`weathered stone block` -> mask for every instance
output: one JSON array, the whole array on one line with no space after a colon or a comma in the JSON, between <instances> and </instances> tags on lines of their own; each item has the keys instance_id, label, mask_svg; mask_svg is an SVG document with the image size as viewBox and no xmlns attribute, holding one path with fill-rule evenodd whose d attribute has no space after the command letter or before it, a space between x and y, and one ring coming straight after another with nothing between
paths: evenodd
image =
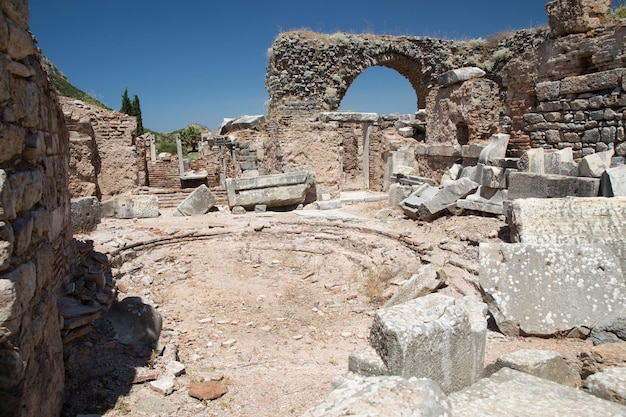
<instances>
[{"instance_id":1,"label":"weathered stone block","mask_svg":"<svg viewBox=\"0 0 626 417\"><path fill-rule=\"evenodd\" d=\"M626 272L626 240L622 238L626 232L626 197L602 198L570 198L532 199L519 199L511 202L507 210L507 222L510 227L511 239L516 242L553 244L558 243L587 244L599 243L608 245L622 261L622 270Z\"/></svg>"},{"instance_id":2,"label":"weathered stone block","mask_svg":"<svg viewBox=\"0 0 626 417\"><path fill-rule=\"evenodd\" d=\"M320 121L327 122L331 121L344 122L361 122L372 123L378 121L379 117L377 113L351 112L320 112L319 117Z\"/></svg>"},{"instance_id":3,"label":"weathered stone block","mask_svg":"<svg viewBox=\"0 0 626 417\"><path fill-rule=\"evenodd\" d=\"M582 384L580 374L569 365L562 355L558 352L546 350L539 350L523 349L499 357L493 367L493 372L505 367L509 368L571 387L578 387Z\"/></svg>"},{"instance_id":4,"label":"weathered stone block","mask_svg":"<svg viewBox=\"0 0 626 417\"><path fill-rule=\"evenodd\" d=\"M468 178L461 178L461 179L451 182L440 189L433 195L429 198L424 198L417 208L418 212L419 218L423 220L430 221L446 212L448 206L458 200L467 196L478 188L478 184Z\"/></svg>"},{"instance_id":5,"label":"weathered stone block","mask_svg":"<svg viewBox=\"0 0 626 417\"><path fill-rule=\"evenodd\" d=\"M360 350L350 354L348 360L348 369L349 371L362 376L377 376L388 375L388 371L386 366L376 351L370 346L368 346Z\"/></svg>"},{"instance_id":6,"label":"weathered stone block","mask_svg":"<svg viewBox=\"0 0 626 417\"><path fill-rule=\"evenodd\" d=\"M626 288L619 259L607 245L541 244L498 244L480 243L480 283L485 293L491 311L501 331L507 335L568 335L574 330L587 335L596 322L615 309L623 307Z\"/></svg>"},{"instance_id":7,"label":"weathered stone block","mask_svg":"<svg viewBox=\"0 0 626 417\"><path fill-rule=\"evenodd\" d=\"M17 268L0 276L0 327L5 327L10 332L14 334L19 331L23 313L30 309L30 303L35 293L37 285L36 280L36 269L34 263L30 262L21 265Z\"/></svg>"},{"instance_id":8,"label":"weathered stone block","mask_svg":"<svg viewBox=\"0 0 626 417\"><path fill-rule=\"evenodd\" d=\"M543 148L534 148L524 151L519 160L517 166L519 171L523 172L527 172L539 174L544 174L544 163L545 153Z\"/></svg>"},{"instance_id":9,"label":"weathered stone block","mask_svg":"<svg viewBox=\"0 0 626 417\"><path fill-rule=\"evenodd\" d=\"M370 344L378 353L392 375L424 377L434 379L446 394L466 387L481 377L483 369L486 327L484 304L470 298L458 300L439 294L431 294L405 303L377 310L369 338Z\"/></svg>"},{"instance_id":10,"label":"weathered stone block","mask_svg":"<svg viewBox=\"0 0 626 417\"><path fill-rule=\"evenodd\" d=\"M610 197L619 196L626 196L626 165L615 166L617 167L608 168L603 174L601 182L601 192L602 196Z\"/></svg>"},{"instance_id":11,"label":"weathered stone block","mask_svg":"<svg viewBox=\"0 0 626 417\"><path fill-rule=\"evenodd\" d=\"M486 165L482 163L478 163L476 167L477 167L473 180L481 186L490 188L499 189L503 189L507 188L506 182L505 169L500 167L490 165Z\"/></svg>"},{"instance_id":12,"label":"weathered stone block","mask_svg":"<svg viewBox=\"0 0 626 417\"><path fill-rule=\"evenodd\" d=\"M436 270L430 265L425 265L420 268L417 273L412 275L409 279L384 305L385 308L404 303L409 301L432 293L445 284L445 275Z\"/></svg>"},{"instance_id":13,"label":"weathered stone block","mask_svg":"<svg viewBox=\"0 0 626 417\"><path fill-rule=\"evenodd\" d=\"M554 382L507 368L503 368L488 378L484 378L465 390L452 394L448 397L452 403L452 412L455 417L499 417L506 416L543 417L547 415L575 417L591 417L622 416L626 415L623 406L595 397L577 389L558 384Z\"/></svg>"},{"instance_id":14,"label":"weathered stone block","mask_svg":"<svg viewBox=\"0 0 626 417\"><path fill-rule=\"evenodd\" d=\"M611 158L613 157L614 151L610 150L605 152L594 153L583 158L578 165L578 172L579 176L583 177L600 178L611 165Z\"/></svg>"},{"instance_id":15,"label":"weathered stone block","mask_svg":"<svg viewBox=\"0 0 626 417\"><path fill-rule=\"evenodd\" d=\"M559 99L560 93L560 81L552 81L550 82L546 82L538 83L535 88L536 93L538 101L546 101L555 100Z\"/></svg>"},{"instance_id":16,"label":"weathered stone block","mask_svg":"<svg viewBox=\"0 0 626 417\"><path fill-rule=\"evenodd\" d=\"M597 322L594 326L591 332L590 337L595 345L600 345L608 343L617 343L626 341L626 309L618 309L612 312ZM624 358L626 361L626 356Z\"/></svg>"},{"instance_id":17,"label":"weathered stone block","mask_svg":"<svg viewBox=\"0 0 626 417\"><path fill-rule=\"evenodd\" d=\"M491 136L490 142L481 152L479 156L479 162L488 165L492 165L494 160L503 159L505 158L510 136L506 134L496 134Z\"/></svg>"},{"instance_id":18,"label":"weathered stone block","mask_svg":"<svg viewBox=\"0 0 626 417\"><path fill-rule=\"evenodd\" d=\"M174 211L174 216L192 216L205 214L215 206L216 198L206 185L203 184L198 187L183 201L178 205Z\"/></svg>"},{"instance_id":19,"label":"weathered stone block","mask_svg":"<svg viewBox=\"0 0 626 417\"><path fill-rule=\"evenodd\" d=\"M71 200L71 209L72 231L76 233L90 232L96 229L102 218L102 206L96 197L82 197Z\"/></svg>"},{"instance_id":20,"label":"weathered stone block","mask_svg":"<svg viewBox=\"0 0 626 417\"><path fill-rule=\"evenodd\" d=\"M305 202L308 192L314 181L315 175L309 172L291 172L291 173L261 176L251 178L227 179L226 183L229 206L233 207L238 205L251 210L255 205L264 204L268 207L278 207L299 204Z\"/></svg>"},{"instance_id":21,"label":"weathered stone block","mask_svg":"<svg viewBox=\"0 0 626 417\"><path fill-rule=\"evenodd\" d=\"M508 180L508 198L511 200L533 198L558 198L570 196L581 197L597 197L601 181L597 178L576 177L561 175L539 174L524 172L510 172Z\"/></svg>"},{"instance_id":22,"label":"weathered stone block","mask_svg":"<svg viewBox=\"0 0 626 417\"><path fill-rule=\"evenodd\" d=\"M560 87L561 94L576 94L588 92L615 88L620 86L622 81L623 69L616 69L614 70L602 71L584 75L568 77L561 80ZM604 110L599 113L600 121L603 117Z\"/></svg>"},{"instance_id":23,"label":"weathered stone block","mask_svg":"<svg viewBox=\"0 0 626 417\"><path fill-rule=\"evenodd\" d=\"M458 200L456 204L459 208L493 214L500 215L504 214L503 203L508 197L508 191L503 189L496 189L485 187L479 187L477 191L473 194L468 195L466 198Z\"/></svg>"},{"instance_id":24,"label":"weathered stone block","mask_svg":"<svg viewBox=\"0 0 626 417\"><path fill-rule=\"evenodd\" d=\"M475 78L479 78L484 77L486 73L481 69L477 67L465 67L463 68L453 69L442 74L437 77L438 83L443 86L447 86L453 84L459 83Z\"/></svg>"},{"instance_id":25,"label":"weathered stone block","mask_svg":"<svg viewBox=\"0 0 626 417\"><path fill-rule=\"evenodd\" d=\"M111 217L123 219L142 218L154 218L160 215L158 208L158 197L154 195L121 195L102 202L103 217Z\"/></svg>"},{"instance_id":26,"label":"weathered stone block","mask_svg":"<svg viewBox=\"0 0 626 417\"><path fill-rule=\"evenodd\" d=\"M612 367L589 376L584 382L583 388L589 393L597 397L616 403L626 405L626 367Z\"/></svg>"},{"instance_id":27,"label":"weathered stone block","mask_svg":"<svg viewBox=\"0 0 626 417\"><path fill-rule=\"evenodd\" d=\"M548 16L550 29L555 36L561 36L569 34L582 33L601 27L606 24L611 5L611 0L556 0L546 4L546 9Z\"/></svg>"},{"instance_id":28,"label":"weathered stone block","mask_svg":"<svg viewBox=\"0 0 626 417\"><path fill-rule=\"evenodd\" d=\"M348 413L360 416L375 416L380 415L399 416L442 417L451 415L449 402L443 392L432 380L412 378L408 379L396 376L365 377L346 378L343 383L331 392L326 401L306 411L301 417L335 417L344 416Z\"/></svg>"}]
</instances>

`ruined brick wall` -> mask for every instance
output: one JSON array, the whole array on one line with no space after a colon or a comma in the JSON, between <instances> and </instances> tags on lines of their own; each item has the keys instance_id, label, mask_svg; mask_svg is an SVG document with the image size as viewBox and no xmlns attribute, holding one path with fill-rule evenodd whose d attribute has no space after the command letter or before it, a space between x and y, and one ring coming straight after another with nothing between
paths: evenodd
<instances>
[{"instance_id":1,"label":"ruined brick wall","mask_svg":"<svg viewBox=\"0 0 626 417\"><path fill-rule=\"evenodd\" d=\"M177 157L172 157L171 160L165 160L149 161L148 163L149 183L151 187L167 189L181 189L180 171Z\"/></svg>"},{"instance_id":2,"label":"ruined brick wall","mask_svg":"<svg viewBox=\"0 0 626 417\"><path fill-rule=\"evenodd\" d=\"M427 99L426 108L427 134L427 143L461 145L486 142L492 134L500 130L500 114L503 109L504 104L500 98L500 89L495 82L487 79L479 78L443 87L438 86L432 89Z\"/></svg>"},{"instance_id":3,"label":"ruined brick wall","mask_svg":"<svg viewBox=\"0 0 626 417\"><path fill-rule=\"evenodd\" d=\"M338 188L346 171L355 166L357 156L353 151L354 146L344 146L342 134L334 131L339 125L318 123L319 111L332 111L337 109L351 84L366 69L373 66L382 66L395 70L408 80L416 95L416 108L427 106L427 98L436 85L437 77L448 70L468 66L478 66L487 72L486 79L469 84L447 102L456 105L457 115L437 109L437 103L432 106L437 116L430 118L426 133L427 142L431 131L435 142L458 141L457 132L462 128L467 127L467 134L476 141L484 140L489 134L502 129L501 121L507 112L505 99L506 89L502 83L504 66L514 57L525 51L534 50L547 36L546 30L526 30L486 40L456 41L417 37L338 33L330 35L301 31L281 33L275 40L269 51L269 59L266 72L266 87L269 92L267 138L263 151L265 167L268 173L300 168L317 172L316 182L331 190ZM383 165L377 155L370 167L370 185L380 183L373 170ZM461 104L468 98L475 106L468 110ZM476 104L489 102L488 110Z\"/></svg>"},{"instance_id":4,"label":"ruined brick wall","mask_svg":"<svg viewBox=\"0 0 626 417\"><path fill-rule=\"evenodd\" d=\"M59 294L59 289L69 278L69 267L71 235L68 171L69 139L62 111L40 63L40 57L28 28L28 2L24 0L3 0L0 4L0 274L0 416L58 416L64 388L64 369L60 317L56 302Z\"/></svg>"},{"instance_id":5,"label":"ruined brick wall","mask_svg":"<svg viewBox=\"0 0 626 417\"><path fill-rule=\"evenodd\" d=\"M518 143L519 149L531 147L542 147L548 149L561 149L571 146L577 159L588 154L614 148L617 156L626 156L626 145L624 141L624 110L626 106L626 92L624 84L624 75L626 68L625 28L618 22L606 25L606 17L602 18L596 9L600 8L605 14L611 4L604 1L575 0L577 7L569 8L570 2L559 0L548 5L553 32L562 36L544 41L535 53L522 55L505 66L507 77L505 81L509 91L513 129L518 132L517 138L526 137L526 143ZM557 6L569 11L560 15L565 22L558 21L559 15L552 9ZM575 10L594 14L592 17L574 15ZM509 148L516 147L514 142Z\"/></svg>"},{"instance_id":6,"label":"ruined brick wall","mask_svg":"<svg viewBox=\"0 0 626 417\"><path fill-rule=\"evenodd\" d=\"M100 190L103 199L132 190L140 185L145 185L146 176L145 169L145 146L137 146L134 132L136 128L136 118L125 114L91 105L78 100L62 97L60 101L70 126L90 124L93 131L100 165L100 171L97 176L96 188ZM72 133L72 138L79 137L84 138L84 130ZM74 148L73 154L78 153L78 148ZM85 156L82 161L89 158ZM72 140L72 146L76 143Z\"/></svg>"}]
</instances>

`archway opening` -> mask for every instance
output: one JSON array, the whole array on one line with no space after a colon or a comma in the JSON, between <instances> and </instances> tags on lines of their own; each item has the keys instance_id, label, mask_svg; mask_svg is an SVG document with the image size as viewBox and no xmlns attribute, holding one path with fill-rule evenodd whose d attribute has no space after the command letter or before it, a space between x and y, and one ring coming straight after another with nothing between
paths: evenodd
<instances>
[{"instance_id":1,"label":"archway opening","mask_svg":"<svg viewBox=\"0 0 626 417\"><path fill-rule=\"evenodd\" d=\"M339 111L369 112L376 113L380 115L392 113L414 115L417 110L417 95L409 80L393 69L380 66L366 68L350 85L340 104ZM342 130L343 144L341 189L346 190L370 189L370 163L383 164L382 160L370 161L370 126L366 123L351 123L350 126L344 126Z\"/></svg>"},{"instance_id":2,"label":"archway opening","mask_svg":"<svg viewBox=\"0 0 626 417\"><path fill-rule=\"evenodd\" d=\"M374 66L366 69L352 82L341 102L339 109L343 111L370 112L381 114L399 113L404 114L414 114L417 110L417 98L416 93L408 80L394 69L378 66Z\"/></svg>"}]
</instances>

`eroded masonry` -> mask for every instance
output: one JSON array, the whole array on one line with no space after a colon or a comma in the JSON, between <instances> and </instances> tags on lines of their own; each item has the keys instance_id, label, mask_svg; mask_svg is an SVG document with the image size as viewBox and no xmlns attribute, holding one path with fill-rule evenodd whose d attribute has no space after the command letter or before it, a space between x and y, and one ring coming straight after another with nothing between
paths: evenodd
<instances>
[{"instance_id":1,"label":"eroded masonry","mask_svg":"<svg viewBox=\"0 0 626 417\"><path fill-rule=\"evenodd\" d=\"M496 35L485 40L457 41L418 37L293 31L280 34L269 49L266 82L269 98L267 115L241 117L224 123L219 132L206 134L199 145L200 157L190 162L181 155L157 154L151 134L135 137L136 119L65 97L58 97L49 83L39 51L28 28L28 1L11 0L0 2L0 380L0 414L15 416L57 416L62 405L65 373L64 353L93 330L90 324L116 301L117 289L106 255L95 253L90 243L72 240L72 232L93 230L102 216L122 218L159 217L159 211L176 207L176 216L202 215L215 206L225 207L229 214L255 210L341 207L340 194L348 190L388 192L389 214L425 222L466 211L506 216L514 244L489 243L480 247L480 271L461 265L471 274L478 275L485 302L439 295L396 301L376 313L367 348L352 355L350 369L375 378L344 384L333 400L310 411L308 415L339 415L343 403L367 407L357 395L361 382L397 392L422 392L435 408L465 416L482 404L471 405L480 396L456 393L482 378L487 309L504 335L592 337L593 321L622 307L625 246L622 239L626 172L626 60L624 20L609 20L610 0L559 0L546 4L550 27ZM369 67L384 66L407 78L416 96L416 113L411 115L339 112L340 103L355 79ZM593 287L593 283L563 279L560 263L543 262L545 257L583 263L588 274L609 283L586 297L596 303L569 315L564 304L548 305L540 317L529 317L542 291L510 301L510 294L520 293L518 277L535 276L547 284ZM458 365L428 367L428 375L439 384L416 385L396 376L422 376L423 362L434 363L433 349L416 353L425 342L409 331L401 317L427 322L442 308L448 313L438 318L464 336L460 341L445 333L437 347L449 344L457 359L472 356ZM531 385L504 371L493 380ZM408 246L415 245L403 235L380 234ZM421 269L418 275L441 281L435 270ZM585 306L585 294L576 293L575 303ZM115 249L117 263L129 254ZM523 264L529 259L540 259L540 266ZM408 405L397 401L386 406L403 408ZM513 276L504 286L500 276Z\"/></svg>"}]
</instances>

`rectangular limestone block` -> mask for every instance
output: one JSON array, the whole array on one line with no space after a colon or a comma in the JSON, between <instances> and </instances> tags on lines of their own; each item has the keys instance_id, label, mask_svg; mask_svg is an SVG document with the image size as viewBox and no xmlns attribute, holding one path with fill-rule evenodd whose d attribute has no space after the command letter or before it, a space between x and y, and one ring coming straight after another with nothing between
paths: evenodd
<instances>
[{"instance_id":1,"label":"rectangular limestone block","mask_svg":"<svg viewBox=\"0 0 626 417\"><path fill-rule=\"evenodd\" d=\"M600 184L600 180L596 178L575 177L562 175L546 174L541 174L526 172L511 172L509 175L509 188L508 197L510 200L527 198L558 198L570 196L581 197L594 197L598 196Z\"/></svg>"},{"instance_id":2,"label":"rectangular limestone block","mask_svg":"<svg viewBox=\"0 0 626 417\"><path fill-rule=\"evenodd\" d=\"M589 198L567 197L569 198L539 199L520 199L512 201L507 207L506 212L507 222L510 228L511 239L516 242L553 244L558 243L589 244L599 243L607 245L615 252L622 263L622 272L626 271L626 241L623 237L626 233L626 197L619 197L607 198L603 197Z\"/></svg>"},{"instance_id":3,"label":"rectangular limestone block","mask_svg":"<svg viewBox=\"0 0 626 417\"><path fill-rule=\"evenodd\" d=\"M619 259L609 247L599 244L594 245L517 243L480 243L480 283L490 310L503 334L514 336L520 335L551 336L575 334L588 335L591 328L600 320L612 311L625 306L626 288Z\"/></svg>"},{"instance_id":4,"label":"rectangular limestone block","mask_svg":"<svg viewBox=\"0 0 626 417\"><path fill-rule=\"evenodd\" d=\"M378 310L375 316L369 339L371 345L381 357L391 375L398 375L408 378L412 377L429 378L438 383L444 392L449 393L467 387L482 376L483 368L486 328L485 307L483 303L468 297L460 300L434 293L402 304Z\"/></svg>"}]
</instances>

